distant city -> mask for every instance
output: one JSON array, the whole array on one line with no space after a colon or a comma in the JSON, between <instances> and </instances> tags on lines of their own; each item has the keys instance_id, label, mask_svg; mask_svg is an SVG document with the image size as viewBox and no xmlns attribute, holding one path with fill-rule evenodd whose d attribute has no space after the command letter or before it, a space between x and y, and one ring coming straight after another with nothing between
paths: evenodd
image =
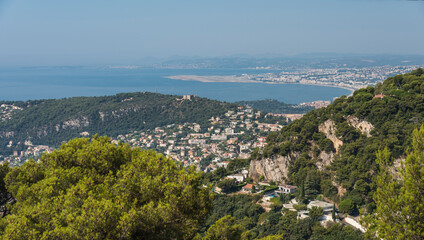
<instances>
[{"instance_id":1,"label":"distant city","mask_svg":"<svg viewBox=\"0 0 424 240\"><path fill-rule=\"evenodd\" d=\"M270 73L260 74L246 74L242 75L242 78L268 83L290 83L314 85L327 86L343 88L354 91L355 90L369 86L375 85L376 83L381 82L388 77L409 72L419 67L418 65L410 65L406 66L381 66L357 68L342 68L304 69L293 72Z\"/></svg>"}]
</instances>

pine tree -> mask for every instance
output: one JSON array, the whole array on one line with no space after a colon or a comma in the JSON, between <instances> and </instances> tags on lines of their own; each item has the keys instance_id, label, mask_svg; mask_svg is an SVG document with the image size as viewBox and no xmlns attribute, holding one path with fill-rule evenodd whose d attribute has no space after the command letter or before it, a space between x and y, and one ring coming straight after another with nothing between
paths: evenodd
<instances>
[{"instance_id":1,"label":"pine tree","mask_svg":"<svg viewBox=\"0 0 424 240\"><path fill-rule=\"evenodd\" d=\"M306 199L305 189L305 185L303 181L300 187L299 191L297 195L297 200L299 203L303 203Z\"/></svg>"},{"instance_id":2,"label":"pine tree","mask_svg":"<svg viewBox=\"0 0 424 240\"><path fill-rule=\"evenodd\" d=\"M75 139L70 141L51 153L44 155L38 163L31 159L20 167L11 168L5 179L6 188L17 200L10 210L11 214L0 220L0 239L156 239L192 239L200 223L208 213L212 203L212 194L209 188L202 187L201 175L193 168L186 168L176 165L174 161L152 151L141 150L122 143L116 144L106 137L96 136L92 139Z\"/></svg>"},{"instance_id":3,"label":"pine tree","mask_svg":"<svg viewBox=\"0 0 424 240\"><path fill-rule=\"evenodd\" d=\"M336 219L336 215L335 210L336 212L335 205L334 203L333 205L332 214L332 218L334 222Z\"/></svg>"},{"instance_id":4,"label":"pine tree","mask_svg":"<svg viewBox=\"0 0 424 240\"><path fill-rule=\"evenodd\" d=\"M424 239L424 124L420 130L414 130L412 138L412 150L410 150L405 161L401 168L400 173L401 180L399 182L394 179L388 169L390 161L390 154L387 148L377 153L377 162L380 168L380 172L377 181L377 190L374 195L374 199L377 207L375 213L367 217L364 222L367 229L367 235L370 237L377 237L383 239Z\"/></svg>"}]
</instances>

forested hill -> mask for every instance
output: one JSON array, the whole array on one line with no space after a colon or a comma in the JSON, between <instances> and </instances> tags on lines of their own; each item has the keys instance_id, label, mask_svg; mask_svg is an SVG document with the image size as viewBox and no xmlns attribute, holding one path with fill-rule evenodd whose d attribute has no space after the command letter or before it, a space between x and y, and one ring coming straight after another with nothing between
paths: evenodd
<instances>
[{"instance_id":1,"label":"forested hill","mask_svg":"<svg viewBox=\"0 0 424 240\"><path fill-rule=\"evenodd\" d=\"M144 130L166 125L190 122L195 122L201 125L207 124L209 119L214 116L223 114L229 110L235 110L237 105L193 96L189 99L185 99L181 96L159 94L146 92L142 93L129 93L100 97L78 97L55 100L40 100L20 102L0 102L1 109L0 113L0 154L11 154L10 151L17 150L23 145L25 141L29 140L35 145L39 144L53 146L58 146L62 141L81 136L81 133L87 132L91 135L96 133L113 137L134 130ZM7 147L12 140L12 147Z\"/></svg>"},{"instance_id":2,"label":"forested hill","mask_svg":"<svg viewBox=\"0 0 424 240\"><path fill-rule=\"evenodd\" d=\"M303 106L292 104L286 104L286 103L271 99L264 99L266 100L246 101L240 101L235 103L237 104L247 106L266 112L271 113L280 114L284 113L285 114L302 114L314 109L314 107L308 106Z\"/></svg>"},{"instance_id":3,"label":"forested hill","mask_svg":"<svg viewBox=\"0 0 424 240\"><path fill-rule=\"evenodd\" d=\"M312 111L279 132L271 133L267 138L268 145L253 158L250 167L250 175L256 179L263 175L267 180L281 181L304 187L307 194L312 196L321 193L336 201L352 201L358 206L368 206L368 210L372 211L373 205L372 195L376 187L375 180L379 170L375 160L377 151L386 147L392 152L391 162L395 165L400 165L400 160L404 158L406 151L411 145L411 132L424 123L424 69L417 69L410 73L391 77L376 86L358 90L350 97L343 96L327 107ZM274 169L271 172L265 169Z\"/></svg>"}]
</instances>

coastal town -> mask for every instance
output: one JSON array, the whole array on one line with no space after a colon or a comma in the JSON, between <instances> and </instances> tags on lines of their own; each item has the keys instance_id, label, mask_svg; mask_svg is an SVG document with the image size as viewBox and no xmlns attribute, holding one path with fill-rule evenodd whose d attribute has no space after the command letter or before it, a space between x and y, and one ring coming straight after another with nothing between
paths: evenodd
<instances>
[{"instance_id":1,"label":"coastal town","mask_svg":"<svg viewBox=\"0 0 424 240\"><path fill-rule=\"evenodd\" d=\"M335 68L313 69L302 69L298 71L285 71L278 73L252 74L243 75L246 79L267 83L290 83L310 85L315 85L337 87L347 89L352 91L374 85L377 83L382 81L388 77L409 72L419 67L420 66L373 66L375 67L351 68Z\"/></svg>"},{"instance_id":2,"label":"coastal town","mask_svg":"<svg viewBox=\"0 0 424 240\"><path fill-rule=\"evenodd\" d=\"M209 119L209 124L203 127L199 124L195 123L174 124L157 127L151 130L135 131L112 138L116 142L121 141L129 144L133 147L140 147L144 149L152 149L181 163L186 166L192 165L196 166L199 171L212 171L219 167L227 165L229 160L237 158L247 159L254 149L266 146L266 136L272 131L279 131L285 125L292 120L299 118L301 115L285 114L267 114L249 107L239 106L236 111L229 111L221 116L216 116ZM45 152L50 152L54 150L52 146L39 145L35 145L29 140L23 144L26 149L16 150L9 156L2 156L2 162L8 161L12 166L21 164L30 158L38 159ZM80 132L81 137L89 137L89 132ZM15 108L8 106L9 111L3 111L5 116Z\"/></svg>"},{"instance_id":3,"label":"coastal town","mask_svg":"<svg viewBox=\"0 0 424 240\"><path fill-rule=\"evenodd\" d=\"M409 72L419 67L418 65L394 66L384 65L386 66L360 67L350 68L346 67L334 68L312 68L298 69L290 71L284 71L278 72L274 70L273 72L256 74L245 74L229 76L210 76L184 75L170 76L167 78L190 81L211 82L231 82L254 83L283 84L298 84L334 87L346 89L352 91L369 86L372 86L382 81L388 77Z\"/></svg>"}]
</instances>

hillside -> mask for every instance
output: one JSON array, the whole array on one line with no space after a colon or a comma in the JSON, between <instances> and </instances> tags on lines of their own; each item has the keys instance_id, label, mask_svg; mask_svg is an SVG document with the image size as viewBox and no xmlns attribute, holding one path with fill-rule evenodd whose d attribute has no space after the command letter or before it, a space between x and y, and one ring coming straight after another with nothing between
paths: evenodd
<instances>
[{"instance_id":1,"label":"hillside","mask_svg":"<svg viewBox=\"0 0 424 240\"><path fill-rule=\"evenodd\" d=\"M271 99L264 99L266 100L246 101L240 101L235 103L237 104L245 106L249 106L251 107L265 112L279 114L303 114L309 111L314 109L314 107L307 106L303 106L292 104L286 104L286 103Z\"/></svg>"},{"instance_id":2,"label":"hillside","mask_svg":"<svg viewBox=\"0 0 424 240\"><path fill-rule=\"evenodd\" d=\"M375 181L379 169L375 162L377 150L387 147L392 152L391 163L396 166L400 166L400 162L405 156L406 151L411 144L411 134L414 128L418 128L424 121L424 69L417 69L410 73L391 77L376 86L358 90L350 97L343 96L327 107L312 111L279 132L269 134L267 138L267 146L254 157L250 165L250 176L257 181L262 175L266 181L279 181L304 187L307 195L315 195L321 193L334 201L351 200L358 206L367 206L367 211L372 211L374 206L372 196L376 187Z\"/></svg>"},{"instance_id":3,"label":"hillside","mask_svg":"<svg viewBox=\"0 0 424 240\"><path fill-rule=\"evenodd\" d=\"M23 149L28 141L35 145L47 145L55 147L72 138L97 134L113 137L135 130L153 129L157 127L188 122L195 122L201 125L207 124L209 119L215 115L221 115L230 110L235 110L237 105L191 96L191 99L185 99L181 96L167 95L146 92L142 93L129 93L100 97L80 97L60 99L40 100L20 102L0 102L0 151L0 155L6 155Z\"/></svg>"}]
</instances>

